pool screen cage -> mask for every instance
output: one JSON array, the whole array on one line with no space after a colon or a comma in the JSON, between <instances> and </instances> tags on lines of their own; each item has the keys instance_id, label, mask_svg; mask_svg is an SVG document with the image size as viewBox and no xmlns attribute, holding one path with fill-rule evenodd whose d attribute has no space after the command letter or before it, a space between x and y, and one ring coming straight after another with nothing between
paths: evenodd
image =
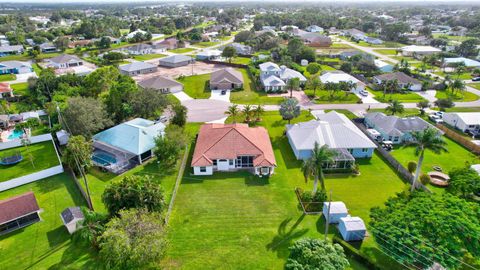
<instances>
[{"instance_id":1,"label":"pool screen cage","mask_svg":"<svg viewBox=\"0 0 480 270\"><path fill-rule=\"evenodd\" d=\"M103 167L109 171L117 174L123 172L132 166L132 163L138 163L137 159L137 155L131 153L111 146L98 141L94 141L93 144L94 148L108 153L115 157L116 161L114 164L110 163L106 165L97 163L96 165Z\"/></svg>"}]
</instances>

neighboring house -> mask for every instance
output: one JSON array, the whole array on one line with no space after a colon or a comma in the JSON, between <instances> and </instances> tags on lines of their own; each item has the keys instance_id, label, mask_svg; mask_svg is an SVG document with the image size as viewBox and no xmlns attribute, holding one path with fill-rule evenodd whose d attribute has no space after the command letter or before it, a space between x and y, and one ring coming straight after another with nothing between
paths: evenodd
<instances>
[{"instance_id":1,"label":"neighboring house","mask_svg":"<svg viewBox=\"0 0 480 270\"><path fill-rule=\"evenodd\" d=\"M104 36L104 37L109 39L110 40L110 44L117 44L117 45L121 43L121 39L109 36ZM101 38L96 38L92 39L93 42L97 42L101 40L103 37Z\"/></svg>"},{"instance_id":2,"label":"neighboring house","mask_svg":"<svg viewBox=\"0 0 480 270\"><path fill-rule=\"evenodd\" d=\"M0 115L0 128L5 129L7 129L8 128L10 124L9 123L9 116L7 115Z\"/></svg>"},{"instance_id":3,"label":"neighboring house","mask_svg":"<svg viewBox=\"0 0 480 270\"><path fill-rule=\"evenodd\" d=\"M250 170L254 175L267 176L272 174L276 166L276 162L268 133L266 129L262 127L250 127L246 124L204 124L200 128L191 164L194 175L212 175L214 171L223 171Z\"/></svg>"},{"instance_id":4,"label":"neighboring house","mask_svg":"<svg viewBox=\"0 0 480 270\"><path fill-rule=\"evenodd\" d=\"M311 33L307 32L299 35L300 39L307 45L313 47L328 47L332 45L332 41L330 37L317 33Z\"/></svg>"},{"instance_id":5,"label":"neighboring house","mask_svg":"<svg viewBox=\"0 0 480 270\"><path fill-rule=\"evenodd\" d=\"M33 69L30 63L26 62L18 61L2 61L4 62L0 62L0 74L20 74L29 73L33 72Z\"/></svg>"},{"instance_id":6,"label":"neighboring house","mask_svg":"<svg viewBox=\"0 0 480 270\"><path fill-rule=\"evenodd\" d=\"M370 44L378 45L383 44L383 41L377 38L375 38L366 36L362 39L366 42Z\"/></svg>"},{"instance_id":7,"label":"neighboring house","mask_svg":"<svg viewBox=\"0 0 480 270\"><path fill-rule=\"evenodd\" d=\"M180 42L175 38L169 38L162 41L158 42L157 42L153 44L154 48L164 48L170 50L180 48L182 48L186 46L186 42Z\"/></svg>"},{"instance_id":8,"label":"neighboring house","mask_svg":"<svg viewBox=\"0 0 480 270\"><path fill-rule=\"evenodd\" d=\"M432 39L428 37L421 35L423 36L412 36L408 38L409 42L418 45L428 45L430 44Z\"/></svg>"},{"instance_id":9,"label":"neighboring house","mask_svg":"<svg viewBox=\"0 0 480 270\"><path fill-rule=\"evenodd\" d=\"M206 49L208 50L203 50L197 53L196 55L196 59L199 60L215 60L221 57L222 53L222 51L214 49Z\"/></svg>"},{"instance_id":10,"label":"neighboring house","mask_svg":"<svg viewBox=\"0 0 480 270\"><path fill-rule=\"evenodd\" d=\"M304 29L308 32L316 33L320 33L324 32L324 29L322 27L315 25L311 25L307 27Z\"/></svg>"},{"instance_id":11,"label":"neighboring house","mask_svg":"<svg viewBox=\"0 0 480 270\"><path fill-rule=\"evenodd\" d=\"M342 35L347 36L351 36L349 37L356 36L366 36L366 32L365 34L364 32L354 28L351 29L341 30Z\"/></svg>"},{"instance_id":12,"label":"neighboring house","mask_svg":"<svg viewBox=\"0 0 480 270\"><path fill-rule=\"evenodd\" d=\"M15 54L22 54L24 51L24 49L22 45L3 45L5 46L0 46L0 56L10 55Z\"/></svg>"},{"instance_id":13,"label":"neighboring house","mask_svg":"<svg viewBox=\"0 0 480 270\"><path fill-rule=\"evenodd\" d=\"M57 52L57 50L56 46L51 43L43 43L39 45L39 47L42 53L48 53Z\"/></svg>"},{"instance_id":14,"label":"neighboring house","mask_svg":"<svg viewBox=\"0 0 480 270\"><path fill-rule=\"evenodd\" d=\"M63 54L49 59L44 60L46 61L48 67L52 67L56 69L61 69L75 67L82 66L84 61L76 56L67 54Z\"/></svg>"},{"instance_id":15,"label":"neighboring house","mask_svg":"<svg viewBox=\"0 0 480 270\"><path fill-rule=\"evenodd\" d=\"M385 73L392 72L394 67L393 65L378 59L375 59L374 62L375 65L381 72Z\"/></svg>"},{"instance_id":16,"label":"neighboring house","mask_svg":"<svg viewBox=\"0 0 480 270\"><path fill-rule=\"evenodd\" d=\"M83 40L78 40L70 42L68 45L69 48L84 47L88 46L93 45L94 41L93 40L89 40L85 39Z\"/></svg>"},{"instance_id":17,"label":"neighboring house","mask_svg":"<svg viewBox=\"0 0 480 270\"><path fill-rule=\"evenodd\" d=\"M159 64L160 66L171 67L171 68L189 65L195 61L192 57L184 55L173 55L161 59L159 60Z\"/></svg>"},{"instance_id":18,"label":"neighboring house","mask_svg":"<svg viewBox=\"0 0 480 270\"><path fill-rule=\"evenodd\" d=\"M0 236L16 230L20 229L37 222L41 220L39 215L40 209L35 196L33 192L30 191L23 194L5 199L0 201Z\"/></svg>"},{"instance_id":19,"label":"neighboring house","mask_svg":"<svg viewBox=\"0 0 480 270\"><path fill-rule=\"evenodd\" d=\"M403 56L408 56L417 58L421 58L424 56L430 55L441 52L441 49L436 48L431 46L423 46L411 45L400 48L400 50Z\"/></svg>"},{"instance_id":20,"label":"neighboring house","mask_svg":"<svg viewBox=\"0 0 480 270\"><path fill-rule=\"evenodd\" d=\"M13 97L13 89L11 88L9 83L1 82L0 83L0 99L8 97Z\"/></svg>"},{"instance_id":21,"label":"neighboring house","mask_svg":"<svg viewBox=\"0 0 480 270\"><path fill-rule=\"evenodd\" d=\"M392 81L396 80L400 88L403 89L408 88L408 90L415 91L421 91L422 89L422 82L416 79L409 76L402 72L394 72L392 73L387 73L379 75L377 75L373 77L373 81L378 85L382 84L382 82L391 81Z\"/></svg>"},{"instance_id":22,"label":"neighboring house","mask_svg":"<svg viewBox=\"0 0 480 270\"><path fill-rule=\"evenodd\" d=\"M340 218L347 217L348 215L348 211L345 204L343 202L339 201L334 201L336 202L324 202L323 205L322 213L326 220L328 220L329 224L338 223L339 223L340 219Z\"/></svg>"},{"instance_id":23,"label":"neighboring house","mask_svg":"<svg viewBox=\"0 0 480 270\"><path fill-rule=\"evenodd\" d=\"M162 93L176 93L182 91L183 91L183 84L180 83L174 80L167 77L161 76L155 76L138 82L138 84L141 88L146 89L154 89L159 91Z\"/></svg>"},{"instance_id":24,"label":"neighboring house","mask_svg":"<svg viewBox=\"0 0 480 270\"><path fill-rule=\"evenodd\" d=\"M119 173L142 163L153 156L153 150L155 147L155 137L164 136L165 126L162 122L156 123L147 119L137 118L113 127L96 134L92 137L94 150L92 157L93 163L115 173Z\"/></svg>"},{"instance_id":25,"label":"neighboring house","mask_svg":"<svg viewBox=\"0 0 480 270\"><path fill-rule=\"evenodd\" d=\"M138 33L143 35L148 34L146 33L148 32L138 29L134 31L129 33L129 34L126 35L126 38L129 39L133 38L137 33L138 35Z\"/></svg>"},{"instance_id":26,"label":"neighboring house","mask_svg":"<svg viewBox=\"0 0 480 270\"><path fill-rule=\"evenodd\" d=\"M359 217L352 217L349 216L345 217L341 217L339 223L338 228L340 233L345 241L361 241L365 238L366 234L366 228L365 224L361 218Z\"/></svg>"},{"instance_id":27,"label":"neighboring house","mask_svg":"<svg viewBox=\"0 0 480 270\"><path fill-rule=\"evenodd\" d=\"M361 92L359 91L365 90L366 85L362 82L351 75L339 70L337 71L328 71L324 72L321 76L319 76L320 81L324 84L327 83L338 83L336 84L343 82L347 83L351 83L352 85L351 91L354 92Z\"/></svg>"},{"instance_id":28,"label":"neighboring house","mask_svg":"<svg viewBox=\"0 0 480 270\"><path fill-rule=\"evenodd\" d=\"M361 55L363 57L369 58L369 55L363 52L359 51L344 51L339 54L339 58L342 60L348 60L354 56L359 55Z\"/></svg>"},{"instance_id":29,"label":"neighboring house","mask_svg":"<svg viewBox=\"0 0 480 270\"><path fill-rule=\"evenodd\" d=\"M82 227L82 223L85 218L82 211L80 207L70 207L65 209L65 210L61 212L60 216L64 225L67 229L70 235L71 234L72 234Z\"/></svg>"},{"instance_id":30,"label":"neighboring house","mask_svg":"<svg viewBox=\"0 0 480 270\"><path fill-rule=\"evenodd\" d=\"M444 58L444 60L443 61L445 66L455 66L461 63L465 64L465 67L470 68L479 68L480 66L480 62L470 59L462 57L456 57L454 58Z\"/></svg>"},{"instance_id":31,"label":"neighboring house","mask_svg":"<svg viewBox=\"0 0 480 270\"><path fill-rule=\"evenodd\" d=\"M320 147L324 145L328 145L330 149L336 150L337 154L333 162L324 165L328 169L343 169L348 168L355 163L355 158L368 158L372 157L376 145L352 122L344 115L331 110L331 112L317 115L317 120L308 121L286 126L286 134L293 151L297 159L301 160L305 160L311 157L316 142Z\"/></svg>"},{"instance_id":32,"label":"neighboring house","mask_svg":"<svg viewBox=\"0 0 480 270\"><path fill-rule=\"evenodd\" d=\"M140 62L134 62L125 65L119 66L120 73L125 74L123 75L135 76L135 75L151 73L157 71L158 67L148 62L144 62L138 61Z\"/></svg>"},{"instance_id":33,"label":"neighboring house","mask_svg":"<svg viewBox=\"0 0 480 270\"><path fill-rule=\"evenodd\" d=\"M421 118L417 117L410 117L402 118L395 116L388 116L383 113L379 112L372 112L365 115L365 124L367 128L376 130L379 133L373 138L377 141L390 141L394 144L400 144L412 141L412 132L422 131L428 128L436 128ZM439 136L442 132L438 128Z\"/></svg>"},{"instance_id":34,"label":"neighboring house","mask_svg":"<svg viewBox=\"0 0 480 270\"><path fill-rule=\"evenodd\" d=\"M462 131L463 132L469 131L475 134L480 133L480 112L459 112L454 113L445 113L442 118L445 123Z\"/></svg>"},{"instance_id":35,"label":"neighboring house","mask_svg":"<svg viewBox=\"0 0 480 270\"><path fill-rule=\"evenodd\" d=\"M305 76L304 76L299 72L295 70L288 68L285 66L283 65L279 67L280 69L279 77L286 83L291 79L298 78L301 85L305 84L307 80Z\"/></svg>"},{"instance_id":36,"label":"neighboring house","mask_svg":"<svg viewBox=\"0 0 480 270\"><path fill-rule=\"evenodd\" d=\"M304 84L306 81L306 79L301 73L286 67L287 66L280 66L280 67L276 64L272 62L266 62L259 65L260 71L260 78L263 87L266 92L274 92L283 91L286 84L290 79L294 78L298 78L301 84Z\"/></svg>"},{"instance_id":37,"label":"neighboring house","mask_svg":"<svg viewBox=\"0 0 480 270\"><path fill-rule=\"evenodd\" d=\"M243 76L241 72L229 67L215 71L211 73L210 82L209 82L211 90L225 90L238 89L243 87Z\"/></svg>"},{"instance_id":38,"label":"neighboring house","mask_svg":"<svg viewBox=\"0 0 480 270\"><path fill-rule=\"evenodd\" d=\"M153 51L153 46L147 44L142 43L135 45L124 48L125 51L132 55L140 55L151 54Z\"/></svg>"},{"instance_id":39,"label":"neighboring house","mask_svg":"<svg viewBox=\"0 0 480 270\"><path fill-rule=\"evenodd\" d=\"M253 53L253 49L251 46L245 45L238 43L232 43L227 46L233 47L236 51L237 55L250 55Z\"/></svg>"},{"instance_id":40,"label":"neighboring house","mask_svg":"<svg viewBox=\"0 0 480 270\"><path fill-rule=\"evenodd\" d=\"M468 30L468 28L461 26L455 26L450 30L449 34L453 36L465 36L467 34Z\"/></svg>"}]
</instances>

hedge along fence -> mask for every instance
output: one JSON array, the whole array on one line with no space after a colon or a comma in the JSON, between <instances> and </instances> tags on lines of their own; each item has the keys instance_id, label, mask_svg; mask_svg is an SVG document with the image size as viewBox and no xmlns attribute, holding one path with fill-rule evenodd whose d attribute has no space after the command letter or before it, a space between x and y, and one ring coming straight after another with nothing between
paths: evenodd
<instances>
[{"instance_id":1,"label":"hedge along fence","mask_svg":"<svg viewBox=\"0 0 480 270\"><path fill-rule=\"evenodd\" d=\"M297 187L296 189L295 187L295 193L300 204L304 213L304 214L311 215L317 215L322 214L322 211L317 211L314 209L320 208L321 210L323 206L323 202L306 202L302 201L302 194L304 191Z\"/></svg>"},{"instance_id":2,"label":"hedge along fence","mask_svg":"<svg viewBox=\"0 0 480 270\"><path fill-rule=\"evenodd\" d=\"M346 255L352 257L367 267L368 269L379 270L384 269L380 267L374 262L358 250L347 242L341 239L338 236L334 235L332 241L334 243L336 243L342 246L344 250Z\"/></svg>"},{"instance_id":3,"label":"hedge along fence","mask_svg":"<svg viewBox=\"0 0 480 270\"><path fill-rule=\"evenodd\" d=\"M479 156L480 152L480 146L467 139L459 134L453 130L452 130L444 125L440 124L436 124L436 127L443 131L447 137L462 145L462 146L466 148L473 153Z\"/></svg>"},{"instance_id":4,"label":"hedge along fence","mask_svg":"<svg viewBox=\"0 0 480 270\"><path fill-rule=\"evenodd\" d=\"M51 135L52 134L44 134L42 135L34 136L30 137L31 144L48 141L50 140L53 144L59 163L59 165L40 171L8 180L9 181L0 182L0 192L6 190L13 188L36 181L56 175L64 172L60 157L56 146ZM8 149L22 146L21 140L17 139L12 141L6 142L0 144L0 150L4 150Z\"/></svg>"}]
</instances>

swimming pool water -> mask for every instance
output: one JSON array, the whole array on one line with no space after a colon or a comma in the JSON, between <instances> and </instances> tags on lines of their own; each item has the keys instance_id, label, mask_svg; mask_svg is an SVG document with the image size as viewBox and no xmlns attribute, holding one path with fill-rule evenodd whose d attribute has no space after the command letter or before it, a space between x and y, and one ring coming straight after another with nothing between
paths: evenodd
<instances>
[{"instance_id":1,"label":"swimming pool water","mask_svg":"<svg viewBox=\"0 0 480 270\"><path fill-rule=\"evenodd\" d=\"M8 137L9 140L12 140L21 138L24 133L22 130L15 130L11 131L11 132Z\"/></svg>"},{"instance_id":2,"label":"swimming pool water","mask_svg":"<svg viewBox=\"0 0 480 270\"><path fill-rule=\"evenodd\" d=\"M104 166L112 164L115 164L117 161L115 157L107 153L101 152L94 152L92 159L93 161Z\"/></svg>"}]
</instances>

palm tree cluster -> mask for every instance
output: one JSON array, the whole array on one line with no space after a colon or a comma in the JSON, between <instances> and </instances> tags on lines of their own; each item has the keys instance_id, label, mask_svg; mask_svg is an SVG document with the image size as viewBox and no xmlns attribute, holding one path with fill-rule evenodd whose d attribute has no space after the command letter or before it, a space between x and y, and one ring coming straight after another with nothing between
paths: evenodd
<instances>
[{"instance_id":1,"label":"palm tree cluster","mask_svg":"<svg viewBox=\"0 0 480 270\"><path fill-rule=\"evenodd\" d=\"M334 157L337 155L336 150L330 149L328 145L319 146L318 142L315 142L314 148L311 156L309 159L305 160L302 166L302 171L306 182L310 177L314 177L314 182L313 193L316 194L318 187L318 182L320 181L322 191L325 191L324 175L323 170L325 165L329 163L334 161Z\"/></svg>"},{"instance_id":2,"label":"palm tree cluster","mask_svg":"<svg viewBox=\"0 0 480 270\"><path fill-rule=\"evenodd\" d=\"M404 112L404 108L403 104L402 104L397 100L391 100L389 103L389 105L385 110L393 115L397 114L398 113L402 113Z\"/></svg>"},{"instance_id":3,"label":"palm tree cluster","mask_svg":"<svg viewBox=\"0 0 480 270\"><path fill-rule=\"evenodd\" d=\"M237 104L232 104L234 105L229 106L225 114L226 115L232 118L232 122L235 123L237 122L237 118L239 115L243 115L246 123L253 121L257 122L261 121L261 117L264 113L265 111L263 106L261 105L254 106L250 105L245 105L242 110L239 108Z\"/></svg>"}]
</instances>

